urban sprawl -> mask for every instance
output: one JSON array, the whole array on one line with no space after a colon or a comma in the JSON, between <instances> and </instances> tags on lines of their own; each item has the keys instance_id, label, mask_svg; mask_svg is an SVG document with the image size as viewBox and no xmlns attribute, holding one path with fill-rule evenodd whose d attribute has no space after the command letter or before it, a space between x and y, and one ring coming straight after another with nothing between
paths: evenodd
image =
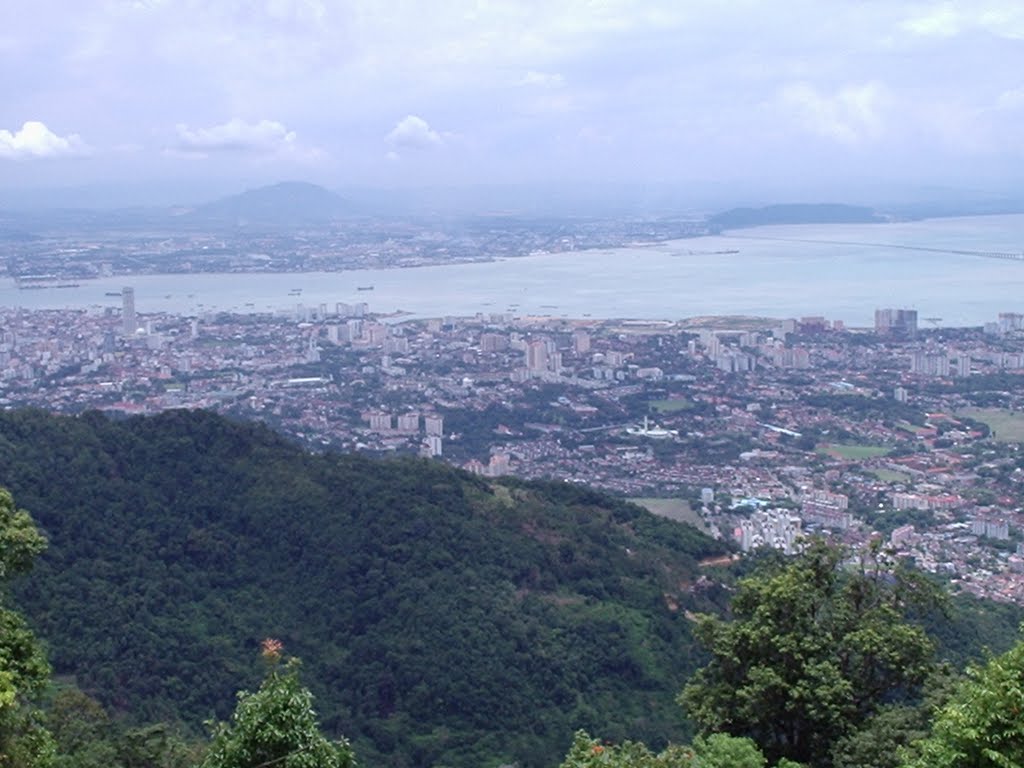
<instances>
[{"instance_id":1,"label":"urban sprawl","mask_svg":"<svg viewBox=\"0 0 1024 768\"><path fill-rule=\"evenodd\" d=\"M699 318L672 322L519 317L512 313L421 319L377 315L367 303L302 306L274 314L212 313L190 317L146 312L126 286L117 306L87 310L0 310L0 401L6 407L32 406L70 413L94 408L134 415L174 408L206 408L262 421L314 447L432 456L486 476L509 474L592 485L639 500L659 513L686 519L749 550L765 546L793 552L803 533L820 530L856 548L880 539L927 571L948 576L962 591L1024 604L1024 511L1019 502L1024 481L1024 395L1024 315L1003 312L982 328L920 327L914 310L878 309L873 328L853 329L827 319Z\"/></svg>"}]
</instances>

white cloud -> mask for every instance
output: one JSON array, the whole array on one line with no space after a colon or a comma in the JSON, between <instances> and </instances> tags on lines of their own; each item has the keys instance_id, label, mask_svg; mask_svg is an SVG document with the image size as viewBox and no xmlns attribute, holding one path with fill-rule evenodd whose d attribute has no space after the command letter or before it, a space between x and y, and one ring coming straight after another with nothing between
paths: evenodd
<instances>
[{"instance_id":1,"label":"white cloud","mask_svg":"<svg viewBox=\"0 0 1024 768\"><path fill-rule=\"evenodd\" d=\"M997 101L997 108L1001 110L1013 110L1024 107L1024 87L1014 89L1005 91L1000 94Z\"/></svg>"},{"instance_id":2,"label":"white cloud","mask_svg":"<svg viewBox=\"0 0 1024 768\"><path fill-rule=\"evenodd\" d=\"M981 30L997 37L1016 39L1024 38L1024 10L1018 0L990 0L986 2L945 2L904 20L901 27L915 36L929 38L948 39L972 30Z\"/></svg>"},{"instance_id":3,"label":"white cloud","mask_svg":"<svg viewBox=\"0 0 1024 768\"><path fill-rule=\"evenodd\" d=\"M948 38L953 37L960 33L964 23L964 17L952 5L947 3L905 20L902 25L905 30L917 36L926 37Z\"/></svg>"},{"instance_id":4,"label":"white cloud","mask_svg":"<svg viewBox=\"0 0 1024 768\"><path fill-rule=\"evenodd\" d=\"M408 115L398 122L385 138L388 143L396 147L411 149L423 149L439 145L443 142L442 136L436 131L421 117L414 115Z\"/></svg>"},{"instance_id":5,"label":"white cloud","mask_svg":"<svg viewBox=\"0 0 1024 768\"><path fill-rule=\"evenodd\" d=\"M190 129L186 124L178 124L176 128L178 139L175 149L183 152L200 154L230 152L267 154L289 150L295 147L296 134L278 122L267 120L251 123L235 118L223 124L206 128Z\"/></svg>"},{"instance_id":6,"label":"white cloud","mask_svg":"<svg viewBox=\"0 0 1024 768\"><path fill-rule=\"evenodd\" d=\"M807 83L796 83L784 87L781 92L781 103L806 130L848 144L854 144L879 137L882 132L882 112L886 98L885 89L878 83L845 86L832 95L822 94Z\"/></svg>"},{"instance_id":7,"label":"white cloud","mask_svg":"<svg viewBox=\"0 0 1024 768\"><path fill-rule=\"evenodd\" d=\"M552 73L530 70L519 80L518 84L524 86L535 86L549 88L556 88L564 85L565 81L562 75L557 73Z\"/></svg>"},{"instance_id":8,"label":"white cloud","mask_svg":"<svg viewBox=\"0 0 1024 768\"><path fill-rule=\"evenodd\" d=\"M0 129L0 158L47 157L65 156L85 153L88 148L75 133L62 137L51 131L44 123L37 121L26 121L17 132Z\"/></svg>"}]
</instances>

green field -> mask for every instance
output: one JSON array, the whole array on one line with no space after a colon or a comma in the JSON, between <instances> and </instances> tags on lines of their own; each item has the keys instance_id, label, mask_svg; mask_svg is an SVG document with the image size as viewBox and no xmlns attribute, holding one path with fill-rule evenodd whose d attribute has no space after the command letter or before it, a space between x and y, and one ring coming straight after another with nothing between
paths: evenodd
<instances>
[{"instance_id":1,"label":"green field","mask_svg":"<svg viewBox=\"0 0 1024 768\"><path fill-rule=\"evenodd\" d=\"M818 452L838 458L850 460L860 460L879 457L887 455L891 450L883 446L836 444L824 444L817 447Z\"/></svg>"},{"instance_id":2,"label":"green field","mask_svg":"<svg viewBox=\"0 0 1024 768\"><path fill-rule=\"evenodd\" d=\"M690 400L679 398L666 399L650 401L648 406L659 413L673 413L690 409L694 406Z\"/></svg>"},{"instance_id":3,"label":"green field","mask_svg":"<svg viewBox=\"0 0 1024 768\"><path fill-rule=\"evenodd\" d=\"M697 512L693 510L687 500L675 498L630 498L629 501L639 505L656 515L692 525L705 532L708 530L706 524Z\"/></svg>"},{"instance_id":4,"label":"green field","mask_svg":"<svg viewBox=\"0 0 1024 768\"><path fill-rule=\"evenodd\" d=\"M994 439L1000 442L1024 442L1024 412L1011 411L1006 409L992 408L967 408L957 412L958 416L965 416L988 425L992 432Z\"/></svg>"},{"instance_id":5,"label":"green field","mask_svg":"<svg viewBox=\"0 0 1024 768\"><path fill-rule=\"evenodd\" d=\"M904 483L910 480L909 475L889 469L876 469L871 471L880 481L894 483Z\"/></svg>"}]
</instances>

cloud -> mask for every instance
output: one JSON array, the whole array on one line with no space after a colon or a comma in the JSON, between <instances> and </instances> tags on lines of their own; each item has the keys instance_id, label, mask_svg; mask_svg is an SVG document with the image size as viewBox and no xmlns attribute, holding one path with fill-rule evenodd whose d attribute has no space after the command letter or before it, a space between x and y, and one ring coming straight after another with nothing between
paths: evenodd
<instances>
[{"instance_id":1,"label":"cloud","mask_svg":"<svg viewBox=\"0 0 1024 768\"><path fill-rule=\"evenodd\" d=\"M552 73L530 70L517 83L523 86L535 86L547 88L556 88L564 85L565 81L562 75L557 73Z\"/></svg>"},{"instance_id":2,"label":"cloud","mask_svg":"<svg viewBox=\"0 0 1024 768\"><path fill-rule=\"evenodd\" d=\"M0 129L0 158L26 158L30 157L41 158L83 154L89 150L77 135L73 134L63 137L52 132L44 123L37 121L26 121L17 132Z\"/></svg>"},{"instance_id":3,"label":"cloud","mask_svg":"<svg viewBox=\"0 0 1024 768\"><path fill-rule=\"evenodd\" d=\"M948 39L972 30L981 30L997 37L1012 39L1024 39L1024 11L1017 0L990 0L986 2L959 3L945 2L925 12L906 19L901 25L903 29L915 36L927 38Z\"/></svg>"},{"instance_id":4,"label":"cloud","mask_svg":"<svg viewBox=\"0 0 1024 768\"><path fill-rule=\"evenodd\" d=\"M1004 110L1015 110L1024 107L1024 87L1020 87L1002 92L999 96L997 102L997 109Z\"/></svg>"},{"instance_id":5,"label":"cloud","mask_svg":"<svg viewBox=\"0 0 1024 768\"><path fill-rule=\"evenodd\" d=\"M926 13L909 18L903 22L902 27L907 31L915 35L923 37L950 38L959 34L964 25L964 17L949 4L944 4Z\"/></svg>"},{"instance_id":6,"label":"cloud","mask_svg":"<svg viewBox=\"0 0 1024 768\"><path fill-rule=\"evenodd\" d=\"M267 120L251 123L235 118L223 124L207 128L190 129L186 124L178 124L176 128L178 139L175 149L181 152L202 154L215 153L246 153L269 154L294 149L297 135L278 122Z\"/></svg>"},{"instance_id":7,"label":"cloud","mask_svg":"<svg viewBox=\"0 0 1024 768\"><path fill-rule=\"evenodd\" d=\"M780 98L784 109L790 112L805 129L846 144L857 144L866 140L878 138L882 132L882 110L885 100L885 89L878 83L845 86L832 95L822 94L807 83L797 83L783 87Z\"/></svg>"},{"instance_id":8,"label":"cloud","mask_svg":"<svg viewBox=\"0 0 1024 768\"><path fill-rule=\"evenodd\" d=\"M436 131L421 117L414 115L408 115L397 123L385 138L388 143L396 147L408 149L424 149L442 144L443 140L441 135Z\"/></svg>"}]
</instances>

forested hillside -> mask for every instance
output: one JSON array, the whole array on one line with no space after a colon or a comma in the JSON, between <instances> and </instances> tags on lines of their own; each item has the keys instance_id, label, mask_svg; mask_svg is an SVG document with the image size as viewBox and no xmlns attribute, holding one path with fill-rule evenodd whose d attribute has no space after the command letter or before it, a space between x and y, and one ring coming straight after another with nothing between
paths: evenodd
<instances>
[{"instance_id":1,"label":"forested hillside","mask_svg":"<svg viewBox=\"0 0 1024 768\"><path fill-rule=\"evenodd\" d=\"M30 412L0 413L0 480L33 515L51 544L16 596L49 650L56 674L67 675L112 709L140 722L181 719L197 728L203 719L230 714L238 687L252 687L261 676L253 655L262 637L279 637L289 653L302 657L325 729L352 738L363 765L481 765L515 761L522 766L555 764L580 727L612 739L635 738L656 745L687 738L675 697L699 662L685 612L724 603L723 593L699 580L698 559L721 554L724 548L691 528L654 517L638 508L571 485L483 481L434 461L389 461L306 453L260 426L232 423L208 413L178 411L151 418L113 421L93 412L74 419Z\"/></svg>"}]
</instances>

